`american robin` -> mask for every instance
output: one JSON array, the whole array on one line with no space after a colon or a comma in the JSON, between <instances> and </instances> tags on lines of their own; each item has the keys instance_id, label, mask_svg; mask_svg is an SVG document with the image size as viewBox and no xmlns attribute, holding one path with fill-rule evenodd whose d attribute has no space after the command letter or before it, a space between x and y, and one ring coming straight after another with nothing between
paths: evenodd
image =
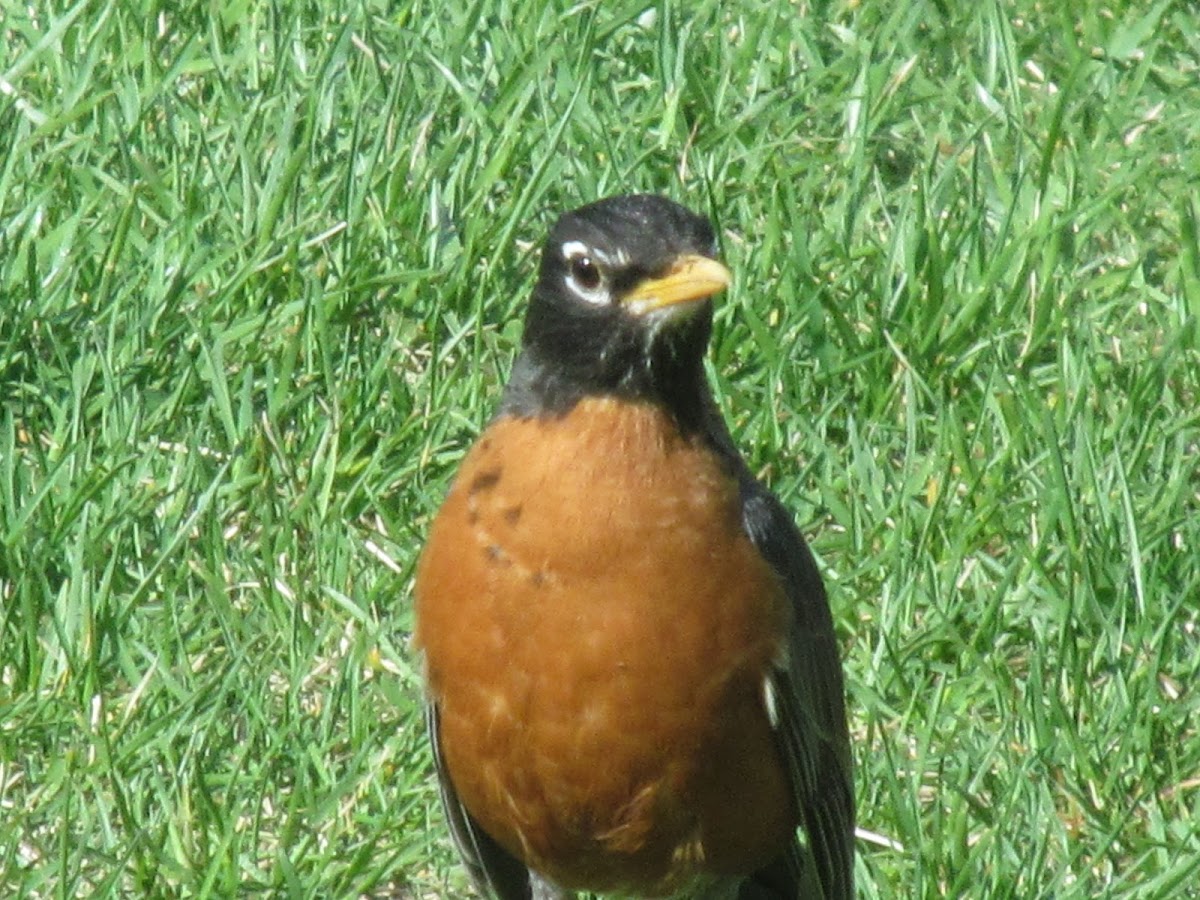
<instances>
[{"instance_id":1,"label":"american robin","mask_svg":"<svg viewBox=\"0 0 1200 900\"><path fill-rule=\"evenodd\" d=\"M458 848L480 893L501 898L569 898L577 891L653 897L849 898L852 894L853 791L840 662L828 602L812 557L785 507L747 470L715 405L702 365L712 326L712 296L730 284L729 271L715 259L715 235L707 220L660 196L632 195L602 200L563 215L549 234L525 323L521 351L494 418L467 455L431 530L417 572L415 645L424 653L431 734L445 811Z\"/></svg>"}]
</instances>

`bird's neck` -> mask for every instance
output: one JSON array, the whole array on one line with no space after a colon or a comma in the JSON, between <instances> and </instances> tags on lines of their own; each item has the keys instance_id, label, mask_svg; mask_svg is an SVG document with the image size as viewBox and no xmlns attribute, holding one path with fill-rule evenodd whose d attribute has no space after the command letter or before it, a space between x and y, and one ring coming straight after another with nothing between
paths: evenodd
<instances>
[{"instance_id":1,"label":"bird's neck","mask_svg":"<svg viewBox=\"0 0 1200 900\"><path fill-rule=\"evenodd\" d=\"M570 412L582 399L590 397L607 397L655 405L667 412L684 434L707 431L711 425L714 402L700 359L682 363L672 360L642 370L632 371L611 383L593 383L564 370L561 365L541 360L536 352L526 347L517 359L500 404L498 415L513 415L521 417L558 417Z\"/></svg>"}]
</instances>

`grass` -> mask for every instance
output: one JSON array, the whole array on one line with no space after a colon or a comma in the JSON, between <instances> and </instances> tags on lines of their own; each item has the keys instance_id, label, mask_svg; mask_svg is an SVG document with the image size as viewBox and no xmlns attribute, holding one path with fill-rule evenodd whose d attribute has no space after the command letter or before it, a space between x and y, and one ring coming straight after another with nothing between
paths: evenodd
<instances>
[{"instance_id":1,"label":"grass","mask_svg":"<svg viewBox=\"0 0 1200 900\"><path fill-rule=\"evenodd\" d=\"M160 5L82 0L6 6L0 21L0 734L0 892L12 897L464 896L437 805L420 718L420 680L408 651L411 573L424 531L469 440L486 420L513 353L539 242L555 212L611 192L661 190L714 217L738 283L719 311L711 364L740 445L801 521L826 572L843 641L857 762L860 824L904 849L860 843L861 897L1200 897L1200 352L1200 48L1188 2L1082 4L898 2L566 5L480 0L461 10L425 3Z\"/></svg>"}]
</instances>

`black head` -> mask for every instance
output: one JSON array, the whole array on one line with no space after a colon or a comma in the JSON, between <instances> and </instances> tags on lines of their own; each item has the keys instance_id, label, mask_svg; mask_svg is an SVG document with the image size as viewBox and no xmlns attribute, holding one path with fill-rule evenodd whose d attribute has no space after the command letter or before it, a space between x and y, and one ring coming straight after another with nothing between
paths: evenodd
<instances>
[{"instance_id":1,"label":"black head","mask_svg":"<svg viewBox=\"0 0 1200 900\"><path fill-rule=\"evenodd\" d=\"M602 200L563 215L552 229L543 250L540 274L527 314L521 353L503 401L502 411L525 415L563 412L584 396L610 395L661 403L685 419L688 405L698 406L707 394L702 363L712 324L711 296L729 285L729 272L715 260L715 238L710 222L669 200L655 195L629 195Z\"/></svg>"}]
</instances>

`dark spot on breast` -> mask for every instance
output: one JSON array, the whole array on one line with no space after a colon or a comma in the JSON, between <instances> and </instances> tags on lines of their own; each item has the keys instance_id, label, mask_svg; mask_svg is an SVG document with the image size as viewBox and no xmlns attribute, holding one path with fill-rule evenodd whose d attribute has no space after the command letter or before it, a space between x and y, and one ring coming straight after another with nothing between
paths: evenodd
<instances>
[{"instance_id":1,"label":"dark spot on breast","mask_svg":"<svg viewBox=\"0 0 1200 900\"><path fill-rule=\"evenodd\" d=\"M506 555L501 547L496 544L490 544L485 547L485 554L489 561L507 567L513 563Z\"/></svg>"},{"instance_id":2,"label":"dark spot on breast","mask_svg":"<svg viewBox=\"0 0 1200 900\"><path fill-rule=\"evenodd\" d=\"M471 482L468 490L471 496L482 491L487 490L495 486L500 480L502 471L499 467L479 473Z\"/></svg>"},{"instance_id":3,"label":"dark spot on breast","mask_svg":"<svg viewBox=\"0 0 1200 900\"><path fill-rule=\"evenodd\" d=\"M530 581L534 587L538 587L542 586L546 580L545 574L541 570L530 573Z\"/></svg>"},{"instance_id":4,"label":"dark spot on breast","mask_svg":"<svg viewBox=\"0 0 1200 900\"><path fill-rule=\"evenodd\" d=\"M518 505L507 508L503 511L504 520L510 525L514 526L519 522L523 509L522 505Z\"/></svg>"}]
</instances>

